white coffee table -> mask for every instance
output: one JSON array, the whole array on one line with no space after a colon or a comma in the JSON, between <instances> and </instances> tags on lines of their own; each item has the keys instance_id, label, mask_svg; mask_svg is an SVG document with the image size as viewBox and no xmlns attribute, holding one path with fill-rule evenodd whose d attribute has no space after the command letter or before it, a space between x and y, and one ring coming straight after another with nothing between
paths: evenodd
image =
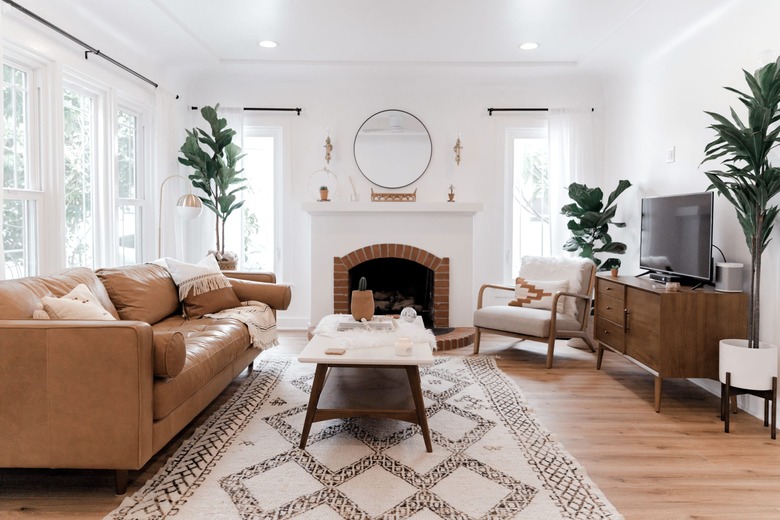
<instances>
[{"instance_id":1,"label":"white coffee table","mask_svg":"<svg viewBox=\"0 0 780 520\"><path fill-rule=\"evenodd\" d=\"M315 374L300 442L300 448L305 448L312 423L331 419L361 416L387 418L409 422L420 426L427 452L432 452L432 447L422 393L419 366L432 364L434 360L430 343L413 343L412 356L397 356L393 345L349 348L342 355L325 354L326 348L343 346L349 332L332 334L315 334L297 358L301 363L316 363Z\"/></svg>"}]
</instances>

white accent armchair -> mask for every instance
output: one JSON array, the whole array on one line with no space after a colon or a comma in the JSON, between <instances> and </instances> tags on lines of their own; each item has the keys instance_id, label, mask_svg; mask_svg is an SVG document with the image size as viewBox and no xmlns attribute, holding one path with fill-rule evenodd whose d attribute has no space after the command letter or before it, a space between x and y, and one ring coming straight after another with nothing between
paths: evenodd
<instances>
[{"instance_id":1,"label":"white accent armchair","mask_svg":"<svg viewBox=\"0 0 780 520\"><path fill-rule=\"evenodd\" d=\"M522 258L519 277L523 279L518 287L490 284L483 284L479 291L477 305L473 320L476 331L474 354L478 354L482 332L486 332L548 343L546 364L547 368L552 368L555 338L581 338L587 343L591 351L595 351L587 330L595 279L596 265L588 259L564 257L541 257L527 256ZM526 281L530 281L530 286L549 287L568 285L568 289L545 293L546 300L541 300L531 292L531 297L517 296L521 289L529 285ZM514 292L517 298L510 304L482 305L487 291L506 292Z\"/></svg>"}]
</instances>

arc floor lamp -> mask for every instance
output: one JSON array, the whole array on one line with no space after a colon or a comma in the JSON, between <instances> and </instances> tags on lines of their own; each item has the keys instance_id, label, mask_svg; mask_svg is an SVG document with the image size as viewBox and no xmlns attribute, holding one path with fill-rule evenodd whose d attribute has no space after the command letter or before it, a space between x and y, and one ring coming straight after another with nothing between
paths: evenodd
<instances>
[{"instance_id":1,"label":"arc floor lamp","mask_svg":"<svg viewBox=\"0 0 780 520\"><path fill-rule=\"evenodd\" d=\"M176 213L182 218L186 220L193 220L199 217L203 210L203 205L201 200L190 192L180 197L176 204ZM158 249L157 247L158 256L162 256L161 245L161 233L163 217L162 211L163 209L163 199L164 187L170 180L177 179L187 181L191 191L191 186L185 177L177 175L172 175L163 180L161 184L159 198L158 231Z\"/></svg>"}]
</instances>

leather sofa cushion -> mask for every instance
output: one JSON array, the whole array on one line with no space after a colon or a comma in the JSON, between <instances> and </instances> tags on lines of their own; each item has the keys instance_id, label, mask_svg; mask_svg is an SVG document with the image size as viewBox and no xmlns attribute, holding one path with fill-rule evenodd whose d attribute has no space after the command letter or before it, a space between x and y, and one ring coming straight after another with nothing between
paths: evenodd
<instances>
[{"instance_id":1,"label":"leather sofa cushion","mask_svg":"<svg viewBox=\"0 0 780 520\"><path fill-rule=\"evenodd\" d=\"M180 316L172 316L152 326L155 334L166 331L179 331L184 335L186 358L183 370L175 377L164 379L155 379L153 390L153 414L155 421L164 418L199 390L216 375L237 359L248 348L251 340L246 326L236 320L219 320L208 318L203 318L196 320L188 320Z\"/></svg>"},{"instance_id":2,"label":"leather sofa cushion","mask_svg":"<svg viewBox=\"0 0 780 520\"><path fill-rule=\"evenodd\" d=\"M100 269L96 273L114 304L121 319L142 321L150 324L154 324L179 310L179 303L177 289L169 273L164 267L154 264L141 264L133 266Z\"/></svg>"},{"instance_id":3,"label":"leather sofa cushion","mask_svg":"<svg viewBox=\"0 0 780 520\"><path fill-rule=\"evenodd\" d=\"M155 331L153 335L153 368L155 376L168 378L177 376L183 370L186 360L186 352L184 336L180 331Z\"/></svg>"},{"instance_id":4,"label":"leather sofa cushion","mask_svg":"<svg viewBox=\"0 0 780 520\"><path fill-rule=\"evenodd\" d=\"M119 319L120 317L104 286L92 270L84 267L66 269L58 274L42 277L30 277L4 281L0 286L0 319L32 319L34 311L41 308L41 298L51 295L57 297L66 295L79 284L84 284L97 298L100 303L114 318Z\"/></svg>"}]
</instances>

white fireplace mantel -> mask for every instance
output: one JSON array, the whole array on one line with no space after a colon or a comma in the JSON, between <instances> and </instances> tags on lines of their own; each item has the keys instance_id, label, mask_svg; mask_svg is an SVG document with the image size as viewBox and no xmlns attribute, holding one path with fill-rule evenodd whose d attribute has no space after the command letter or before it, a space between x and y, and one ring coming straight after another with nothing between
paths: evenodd
<instances>
[{"instance_id":1,"label":"white fireplace mantel","mask_svg":"<svg viewBox=\"0 0 780 520\"><path fill-rule=\"evenodd\" d=\"M439 213L472 215L482 210L483 206L481 203L447 202L331 202L308 201L302 204L303 209L311 215L327 215L362 213Z\"/></svg>"},{"instance_id":2,"label":"white fireplace mantel","mask_svg":"<svg viewBox=\"0 0 780 520\"><path fill-rule=\"evenodd\" d=\"M334 257L341 257L365 246L377 244L401 244L413 246L441 258L450 258L450 326L470 326L475 303L473 266L474 246L474 216L483 209L481 203L443 202L323 202L309 201L301 205L311 218L311 322L316 323L324 316L333 312L334 268Z\"/></svg>"}]
</instances>

